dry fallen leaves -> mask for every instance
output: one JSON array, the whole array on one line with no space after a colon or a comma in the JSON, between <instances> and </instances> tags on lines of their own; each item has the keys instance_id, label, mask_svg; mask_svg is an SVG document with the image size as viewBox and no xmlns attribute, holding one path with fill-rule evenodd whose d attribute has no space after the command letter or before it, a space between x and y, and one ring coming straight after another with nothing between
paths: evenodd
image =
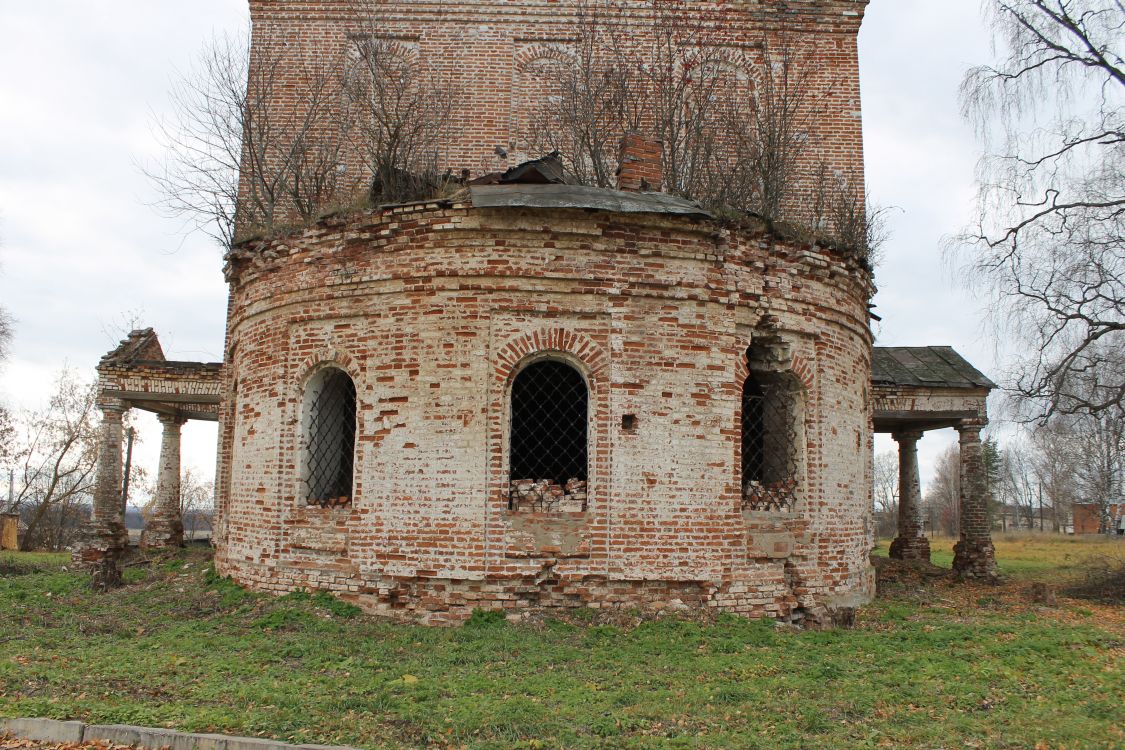
<instances>
[{"instance_id":1,"label":"dry fallen leaves","mask_svg":"<svg viewBox=\"0 0 1125 750\"><path fill-rule=\"evenodd\" d=\"M0 737L0 750L131 750L130 746L119 745L101 741L94 741L79 743L54 743L31 740L4 735Z\"/></svg>"}]
</instances>

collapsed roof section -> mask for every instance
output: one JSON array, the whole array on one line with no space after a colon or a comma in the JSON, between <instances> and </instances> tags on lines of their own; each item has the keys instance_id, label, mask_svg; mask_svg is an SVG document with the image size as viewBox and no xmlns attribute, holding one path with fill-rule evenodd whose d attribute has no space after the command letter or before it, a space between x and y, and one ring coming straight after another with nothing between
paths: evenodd
<instances>
[{"instance_id":1,"label":"collapsed roof section","mask_svg":"<svg viewBox=\"0 0 1125 750\"><path fill-rule=\"evenodd\" d=\"M165 356L154 329L150 328L131 330L126 338L120 341L119 345L102 358L99 365L99 370L103 366L123 365L137 361L165 361Z\"/></svg>"},{"instance_id":2,"label":"collapsed roof section","mask_svg":"<svg viewBox=\"0 0 1125 750\"><path fill-rule=\"evenodd\" d=\"M99 400L119 401L125 406L186 419L216 421L222 390L222 363L167 360L153 328L134 329L117 347L102 358L97 368L99 375Z\"/></svg>"}]
</instances>

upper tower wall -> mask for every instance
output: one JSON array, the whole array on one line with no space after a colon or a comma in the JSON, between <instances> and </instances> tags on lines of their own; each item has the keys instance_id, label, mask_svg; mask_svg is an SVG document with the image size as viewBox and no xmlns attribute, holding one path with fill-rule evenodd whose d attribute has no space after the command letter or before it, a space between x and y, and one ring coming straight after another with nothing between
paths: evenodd
<instances>
[{"instance_id":1,"label":"upper tower wall","mask_svg":"<svg viewBox=\"0 0 1125 750\"><path fill-rule=\"evenodd\" d=\"M776 63L781 48L800 66L803 114L798 126L807 145L803 150L802 187L807 198L813 173L835 175L854 187L863 185L863 174L857 37L867 0L742 0L738 2L692 2L688 0L465 0L456 4L431 0L250 0L255 65L275 70L271 96L279 105L297 112L305 105L301 87L316 70L345 64L357 38L365 35L393 41L407 57L423 64L427 78L446 82L456 94L441 141L440 167L458 174L467 169L473 176L504 169L541 154L529 139L544 102L557 95L557 75L549 63L578 56L584 31L582 19L602 14L606 40L617 52L644 57L658 40L654 29L672 16L701 31L695 38L721 61L735 94L753 103L763 87L767 56ZM371 175L357 147L340 156L344 172L359 185ZM740 145L727 142L725 148L738 152ZM260 80L260 71L254 71L250 81Z\"/></svg>"}]
</instances>

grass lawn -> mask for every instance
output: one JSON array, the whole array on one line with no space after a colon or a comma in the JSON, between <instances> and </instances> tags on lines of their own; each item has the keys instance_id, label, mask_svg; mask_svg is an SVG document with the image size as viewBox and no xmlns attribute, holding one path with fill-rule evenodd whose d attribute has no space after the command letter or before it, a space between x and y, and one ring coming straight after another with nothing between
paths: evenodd
<instances>
[{"instance_id":1,"label":"grass lawn","mask_svg":"<svg viewBox=\"0 0 1125 750\"><path fill-rule=\"evenodd\" d=\"M1058 581L1063 582L1081 572L1084 564L1095 558L1110 558L1125 559L1125 540L1102 536L1071 536L1030 533L1018 533L996 534L993 538L999 568L1003 574L1026 580ZM953 546L958 539L950 537L931 538L931 560L936 565L951 569L953 558ZM875 555L887 557L890 540L880 540L875 551Z\"/></svg>"},{"instance_id":2,"label":"grass lawn","mask_svg":"<svg viewBox=\"0 0 1125 750\"><path fill-rule=\"evenodd\" d=\"M942 578L890 584L883 597L859 613L855 630L800 632L728 616L709 622L673 619L600 623L590 610L563 621L516 625L481 615L459 630L409 627L372 619L326 595L259 596L208 575L208 554L196 549L127 570L128 586L104 596L91 593L83 576L66 570L66 556L0 555L0 715L82 719L276 737L284 740L402 748L1123 748L1125 607L1059 598L1057 607L1036 606L1025 593L1031 581L1062 582L1084 558L1104 551L1079 541L1049 538L997 539L1001 566L1012 578L1001 587L961 584ZM949 564L948 544L935 539L935 559ZM1105 548L1121 556L1125 545Z\"/></svg>"}]
</instances>

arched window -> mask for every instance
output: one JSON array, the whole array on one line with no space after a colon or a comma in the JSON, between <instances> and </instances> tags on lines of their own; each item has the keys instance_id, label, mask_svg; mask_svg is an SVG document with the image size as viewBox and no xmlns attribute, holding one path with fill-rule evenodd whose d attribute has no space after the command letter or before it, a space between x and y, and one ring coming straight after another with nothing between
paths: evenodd
<instances>
[{"instance_id":1,"label":"arched window","mask_svg":"<svg viewBox=\"0 0 1125 750\"><path fill-rule=\"evenodd\" d=\"M799 476L800 432L800 390L790 373L751 371L743 385L742 398L741 451L741 475L744 507L754 510L791 510L795 499Z\"/></svg>"},{"instance_id":2,"label":"arched window","mask_svg":"<svg viewBox=\"0 0 1125 750\"><path fill-rule=\"evenodd\" d=\"M304 398L302 476L306 484L306 503L325 507L346 505L351 502L353 492L353 464L356 424L356 389L351 377L344 371L334 367L322 370L309 381Z\"/></svg>"},{"instance_id":3,"label":"arched window","mask_svg":"<svg viewBox=\"0 0 1125 750\"><path fill-rule=\"evenodd\" d=\"M564 361L542 360L529 365L517 374L511 389L510 466L509 509L545 512L585 511L588 467L588 388L580 372Z\"/></svg>"}]
</instances>

